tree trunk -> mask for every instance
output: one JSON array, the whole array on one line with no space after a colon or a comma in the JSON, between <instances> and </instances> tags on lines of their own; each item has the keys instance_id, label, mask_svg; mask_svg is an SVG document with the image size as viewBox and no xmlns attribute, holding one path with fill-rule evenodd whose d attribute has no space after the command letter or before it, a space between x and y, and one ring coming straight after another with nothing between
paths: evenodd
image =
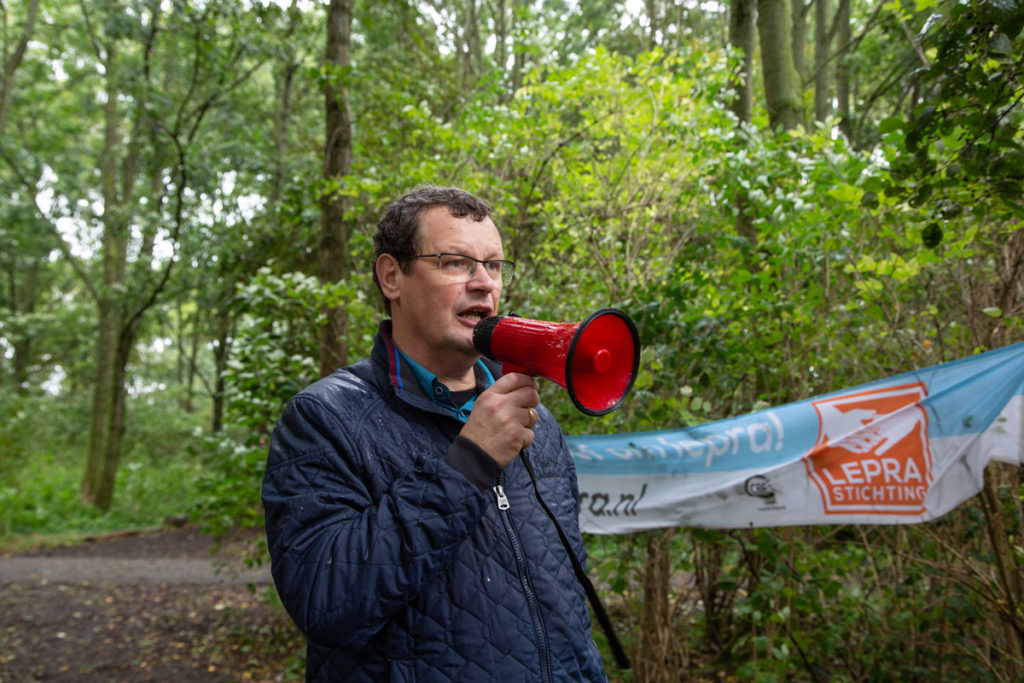
<instances>
[{"instance_id":1,"label":"tree trunk","mask_svg":"<svg viewBox=\"0 0 1024 683\"><path fill-rule=\"evenodd\" d=\"M651 533L648 538L646 556L643 571L643 605L638 636L636 663L638 680L650 683L673 683L681 680L685 667L685 652L681 639L677 637L673 616L675 607L671 584L671 543L676 532L675 528Z\"/></svg>"},{"instance_id":2,"label":"tree trunk","mask_svg":"<svg viewBox=\"0 0 1024 683\"><path fill-rule=\"evenodd\" d=\"M731 0L729 23L729 42L732 47L740 49L743 53L743 60L740 71L733 82L735 95L731 105L732 110L742 124L751 122L753 106L753 60L756 49L756 38L757 0ZM756 244L758 238L756 229L747 209L748 201L747 191L738 186L734 200L737 210L736 229L738 234L746 239L752 244Z\"/></svg>"},{"instance_id":3,"label":"tree trunk","mask_svg":"<svg viewBox=\"0 0 1024 683\"><path fill-rule=\"evenodd\" d=\"M788 0L758 0L758 15L757 22L761 48L766 103L772 128L787 130L795 128L801 123L801 113L799 81L792 57L790 6Z\"/></svg>"},{"instance_id":4,"label":"tree trunk","mask_svg":"<svg viewBox=\"0 0 1024 683\"><path fill-rule=\"evenodd\" d=\"M24 271L20 287L16 288L12 285L12 290L10 299L12 308L14 313L32 314L35 310L37 294L39 265L38 261L34 260ZM15 336L13 343L14 354L12 363L13 379L16 393L23 394L28 390L29 370L32 360L32 335L24 333ZM16 277L16 273L11 273L12 280Z\"/></svg>"},{"instance_id":5,"label":"tree trunk","mask_svg":"<svg viewBox=\"0 0 1024 683\"><path fill-rule=\"evenodd\" d=\"M482 46L477 5L476 0L464 0L460 3L456 3L457 18L456 22L457 68L457 85L460 92L466 92L473 87L482 69Z\"/></svg>"},{"instance_id":6,"label":"tree trunk","mask_svg":"<svg viewBox=\"0 0 1024 683\"><path fill-rule=\"evenodd\" d=\"M832 83L830 61L830 33L828 25L828 18L830 14L830 0L815 0L815 46L814 53L815 61L814 84L815 120L820 122L826 120L831 112L832 98Z\"/></svg>"},{"instance_id":7,"label":"tree trunk","mask_svg":"<svg viewBox=\"0 0 1024 683\"><path fill-rule=\"evenodd\" d=\"M511 91L514 93L522 87L524 70L526 64L525 60L526 54L525 49L514 41L512 46L513 56L513 61L510 79L511 87ZM512 7L512 22L510 34L514 36L519 35L520 29L521 17L528 11L528 5L527 0L513 0Z\"/></svg>"},{"instance_id":8,"label":"tree trunk","mask_svg":"<svg viewBox=\"0 0 1024 683\"><path fill-rule=\"evenodd\" d=\"M103 206L101 245L103 281L95 293L99 327L96 351L96 378L90 417L90 427L81 494L83 501L106 512L112 501L125 427L127 365L134 345L142 314L156 299L159 288L154 290L148 302L133 312L136 302L128 297L125 285L128 268L128 246L136 173L144 139L153 119L145 114L138 120L130 140L124 141L121 130L122 118L119 107L122 97L117 88L119 75L116 42L109 41L102 56L106 84L104 114L104 145L99 167ZM151 264L156 228L155 224L143 227L137 263ZM154 166L150 170L152 190L162 186L162 167ZM155 139L149 139L150 147L158 149Z\"/></svg>"},{"instance_id":9,"label":"tree trunk","mask_svg":"<svg viewBox=\"0 0 1024 683\"><path fill-rule=\"evenodd\" d=\"M227 360L229 356L229 341L231 334L231 315L226 306L220 309L218 317L219 328L214 351L215 372L214 387L212 402L212 409L211 432L218 433L223 429L224 405L225 401Z\"/></svg>"},{"instance_id":10,"label":"tree trunk","mask_svg":"<svg viewBox=\"0 0 1024 683\"><path fill-rule=\"evenodd\" d=\"M124 423L124 366L118 368L120 358L127 358L130 349L121 349L124 328L123 301L118 300L118 291L126 272L128 227L117 185L120 148L120 128L119 95L114 85L115 50L111 44L107 49L104 65L107 82L104 118L104 147L100 167L104 211L101 242L103 273L103 285L97 297L99 332L96 349L96 376L91 412L86 464L81 492L83 501L106 511L111 503Z\"/></svg>"},{"instance_id":11,"label":"tree trunk","mask_svg":"<svg viewBox=\"0 0 1024 683\"><path fill-rule=\"evenodd\" d=\"M288 143L288 133L292 111L292 99L294 87L294 77L301 65L301 58L289 51L279 68L275 70L275 94L278 105L275 114L272 134L276 152L274 169L268 196L268 204L274 215L278 215L280 210L280 198L283 192ZM298 29L298 25L303 17L294 0L288 11L288 19L287 34L294 34Z\"/></svg>"},{"instance_id":12,"label":"tree trunk","mask_svg":"<svg viewBox=\"0 0 1024 683\"><path fill-rule=\"evenodd\" d=\"M280 209L279 205L284 185L284 170L286 154L288 143L288 127L290 120L294 75L300 65L295 61L284 66L278 78L277 84L279 107L275 117L273 132L273 137L276 150L275 165L268 198L268 204L276 213Z\"/></svg>"},{"instance_id":13,"label":"tree trunk","mask_svg":"<svg viewBox=\"0 0 1024 683\"><path fill-rule=\"evenodd\" d=\"M803 0L791 0L791 11L792 25L790 40L794 67L798 78L798 82L803 83L807 81L807 70L805 56L805 47L807 40L807 13L809 6L805 6Z\"/></svg>"},{"instance_id":14,"label":"tree trunk","mask_svg":"<svg viewBox=\"0 0 1024 683\"><path fill-rule=\"evenodd\" d=\"M838 50L836 72L836 96L837 112L840 118L839 123L840 130L852 141L852 127L850 103L850 80L846 57L852 41L851 18L851 0L839 0L836 19L837 27L837 40Z\"/></svg>"},{"instance_id":15,"label":"tree trunk","mask_svg":"<svg viewBox=\"0 0 1024 683\"><path fill-rule=\"evenodd\" d=\"M658 0L645 0L645 9L648 20L648 49L655 49L658 45L658 36L661 28L660 23L659 9L660 9Z\"/></svg>"},{"instance_id":16,"label":"tree trunk","mask_svg":"<svg viewBox=\"0 0 1024 683\"><path fill-rule=\"evenodd\" d=\"M200 342L199 323L200 316L195 312L191 312L188 319L190 324L186 326L182 321L178 336L179 351L178 356L179 362L182 366L178 380L185 388L185 394L181 403L183 411L190 414L195 412L195 383L198 372L197 363ZM179 321L182 320L179 311Z\"/></svg>"},{"instance_id":17,"label":"tree trunk","mask_svg":"<svg viewBox=\"0 0 1024 683\"><path fill-rule=\"evenodd\" d=\"M494 20L493 33L495 44L494 53L494 60L499 73L505 73L507 66L506 62L507 54L507 47L508 35L505 0L497 0L494 4Z\"/></svg>"},{"instance_id":18,"label":"tree trunk","mask_svg":"<svg viewBox=\"0 0 1024 683\"><path fill-rule=\"evenodd\" d=\"M319 246L320 280L324 283L336 283L347 278L349 273L348 227L346 221L347 199L335 189L351 170L351 124L348 99L347 70L350 64L350 42L353 0L331 0L327 21L327 39L325 60L335 78L329 79L325 88L326 134L324 173L327 189L321 199L322 219ZM328 306L325 311L327 320L320 330L319 357L320 376L326 376L347 362L347 315L344 307Z\"/></svg>"},{"instance_id":19,"label":"tree trunk","mask_svg":"<svg viewBox=\"0 0 1024 683\"><path fill-rule=\"evenodd\" d=\"M96 349L96 369L90 417L90 424L81 495L84 502L106 509L99 501L99 491L104 488L102 481L103 461L109 449L111 419L114 401L113 390L114 362L113 351L118 335L118 319L112 312L105 309L100 311L99 332Z\"/></svg>"},{"instance_id":20,"label":"tree trunk","mask_svg":"<svg viewBox=\"0 0 1024 683\"><path fill-rule=\"evenodd\" d=\"M730 7L729 41L731 46L743 51L743 63L734 84L735 96L731 108L741 122L750 123L752 115L753 101L753 62L756 45L755 25L757 13L757 0L732 0Z\"/></svg>"},{"instance_id":21,"label":"tree trunk","mask_svg":"<svg viewBox=\"0 0 1024 683\"><path fill-rule=\"evenodd\" d=\"M82 499L104 511L108 510L112 502L125 427L126 381L126 369L135 338L138 323L129 323L122 327L116 304L109 309L101 312L101 328L97 351L97 375L92 408L86 467L82 488Z\"/></svg>"},{"instance_id":22,"label":"tree trunk","mask_svg":"<svg viewBox=\"0 0 1024 683\"><path fill-rule=\"evenodd\" d=\"M983 472L983 488L980 496L990 542L992 546L997 579L994 585L998 587L998 613L1005 630L1005 638L1010 660L1020 662L1024 659L1024 619L1021 615L1024 610L1024 562L1019 561L1008 540L1012 536L1007 524L1007 517L1013 520L1013 515L1006 512L1001 504L995 466L990 466ZM1019 477L1013 487L1008 487L1013 497L1019 489Z\"/></svg>"},{"instance_id":23,"label":"tree trunk","mask_svg":"<svg viewBox=\"0 0 1024 683\"><path fill-rule=\"evenodd\" d=\"M3 81L0 86L0 137L4 134L13 94L15 72L20 66L32 37L38 10L39 0L30 0L27 7L23 32L13 50L9 54L5 40L5 45L3 65Z\"/></svg>"}]
</instances>

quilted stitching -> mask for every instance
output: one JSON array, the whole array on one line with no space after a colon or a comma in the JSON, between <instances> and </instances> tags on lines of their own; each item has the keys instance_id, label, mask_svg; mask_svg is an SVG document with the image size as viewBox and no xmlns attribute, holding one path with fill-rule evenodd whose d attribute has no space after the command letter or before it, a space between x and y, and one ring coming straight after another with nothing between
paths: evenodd
<instances>
[{"instance_id":1,"label":"quilted stitching","mask_svg":"<svg viewBox=\"0 0 1024 683\"><path fill-rule=\"evenodd\" d=\"M403 681L540 681L540 645L509 535L492 496L441 461L451 443L433 423L412 412L387 382L387 365L378 336L372 375L366 365L346 368L304 390L287 407L273 435L263 489L274 579L287 610L309 639L307 675L308 680ZM537 504L528 474L518 459L502 472L513 526L529 559L528 581L537 597L553 681L606 681L593 639L586 600L551 523ZM543 408L530 451L543 496L584 558L576 516L576 492L572 462L554 418Z\"/></svg>"}]
</instances>

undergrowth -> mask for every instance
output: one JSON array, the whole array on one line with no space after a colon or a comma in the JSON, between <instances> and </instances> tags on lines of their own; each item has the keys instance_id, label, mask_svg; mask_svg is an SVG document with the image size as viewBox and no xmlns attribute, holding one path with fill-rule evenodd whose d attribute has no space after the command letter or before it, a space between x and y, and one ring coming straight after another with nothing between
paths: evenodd
<instances>
[{"instance_id":1,"label":"undergrowth","mask_svg":"<svg viewBox=\"0 0 1024 683\"><path fill-rule=\"evenodd\" d=\"M84 400L42 396L0 399L0 417L4 425L0 433L0 547L8 550L37 545L51 545L73 541L77 538L127 529L149 528L162 525L167 518L187 514L197 499L197 482L202 465L185 450L199 416L188 416L174 421L156 417L128 430L111 506L106 512L82 502L80 493L85 460L87 409ZM148 417L157 413L150 406L138 406L136 415Z\"/></svg>"}]
</instances>

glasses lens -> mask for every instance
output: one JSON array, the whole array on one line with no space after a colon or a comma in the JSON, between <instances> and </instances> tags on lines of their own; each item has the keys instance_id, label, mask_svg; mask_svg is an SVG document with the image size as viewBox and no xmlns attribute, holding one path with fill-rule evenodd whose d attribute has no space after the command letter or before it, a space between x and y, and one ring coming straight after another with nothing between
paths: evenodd
<instances>
[{"instance_id":1,"label":"glasses lens","mask_svg":"<svg viewBox=\"0 0 1024 683\"><path fill-rule=\"evenodd\" d=\"M449 279L457 281L465 281L471 279L475 266L475 262L468 258L455 254L440 254L438 257L439 268L442 275Z\"/></svg>"},{"instance_id":2,"label":"glasses lens","mask_svg":"<svg viewBox=\"0 0 1024 683\"><path fill-rule=\"evenodd\" d=\"M487 261L483 264L492 280L499 281L504 285L510 284L513 278L515 267L515 263L502 260Z\"/></svg>"},{"instance_id":3,"label":"glasses lens","mask_svg":"<svg viewBox=\"0 0 1024 683\"><path fill-rule=\"evenodd\" d=\"M507 286L512 282L515 272L515 264L508 261L501 261L501 276L500 278L503 286Z\"/></svg>"},{"instance_id":4,"label":"glasses lens","mask_svg":"<svg viewBox=\"0 0 1024 683\"><path fill-rule=\"evenodd\" d=\"M478 261L470 257L457 254L445 253L438 255L438 266L442 275L452 281L465 282L472 280L475 275L477 266L483 267L485 271L492 280L499 281L504 285L508 285L513 279L515 268L515 264L511 262L502 260Z\"/></svg>"}]
</instances>

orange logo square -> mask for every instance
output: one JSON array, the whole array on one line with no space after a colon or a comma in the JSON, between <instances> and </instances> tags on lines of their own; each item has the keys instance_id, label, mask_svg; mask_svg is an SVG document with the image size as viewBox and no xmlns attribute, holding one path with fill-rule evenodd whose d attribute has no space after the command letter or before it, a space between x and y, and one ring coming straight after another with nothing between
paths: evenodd
<instances>
[{"instance_id":1,"label":"orange logo square","mask_svg":"<svg viewBox=\"0 0 1024 683\"><path fill-rule=\"evenodd\" d=\"M925 511L924 500L933 478L927 414L919 402L928 394L924 383L915 383L845 395L812 402L819 417L819 430L816 444L804 457L805 467L821 493L825 514L919 514Z\"/></svg>"}]
</instances>

